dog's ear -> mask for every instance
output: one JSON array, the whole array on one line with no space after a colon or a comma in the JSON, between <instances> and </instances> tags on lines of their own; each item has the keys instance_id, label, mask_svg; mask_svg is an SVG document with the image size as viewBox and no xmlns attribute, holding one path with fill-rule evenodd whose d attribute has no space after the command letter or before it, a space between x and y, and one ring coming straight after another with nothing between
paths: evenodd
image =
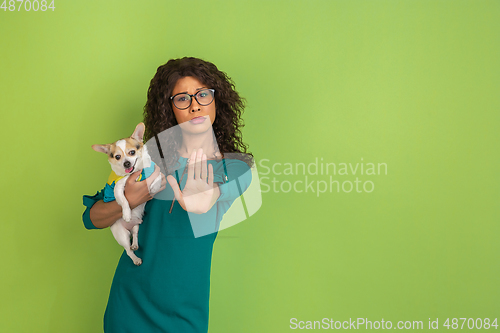
<instances>
[{"instance_id":1,"label":"dog's ear","mask_svg":"<svg viewBox=\"0 0 500 333\"><path fill-rule=\"evenodd\" d=\"M101 153L109 154L110 150L110 145L108 144L104 144L106 145L92 145L92 149L93 149L98 152L103 152Z\"/></svg>"},{"instance_id":2,"label":"dog's ear","mask_svg":"<svg viewBox=\"0 0 500 333\"><path fill-rule=\"evenodd\" d=\"M136 127L132 135L131 134L131 138L133 138L141 142L143 141L144 131L145 133L145 127L144 123L140 122Z\"/></svg>"}]
</instances>

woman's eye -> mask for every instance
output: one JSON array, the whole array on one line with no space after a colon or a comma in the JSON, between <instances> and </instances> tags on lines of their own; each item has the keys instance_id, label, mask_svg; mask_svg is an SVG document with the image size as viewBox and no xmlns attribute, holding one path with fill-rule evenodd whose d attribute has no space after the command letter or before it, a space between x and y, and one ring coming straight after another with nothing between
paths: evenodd
<instances>
[{"instance_id":1,"label":"woman's eye","mask_svg":"<svg viewBox=\"0 0 500 333\"><path fill-rule=\"evenodd\" d=\"M135 156L135 151L133 150L132 149L129 153L129 155L133 156L134 154Z\"/></svg>"},{"instance_id":2,"label":"woman's eye","mask_svg":"<svg viewBox=\"0 0 500 333\"><path fill-rule=\"evenodd\" d=\"M181 102L185 101L188 99L184 96L180 97L178 97L177 100Z\"/></svg>"},{"instance_id":3,"label":"woman's eye","mask_svg":"<svg viewBox=\"0 0 500 333\"><path fill-rule=\"evenodd\" d=\"M116 155L115 158L116 160L120 160L121 156L122 155Z\"/></svg>"},{"instance_id":4,"label":"woman's eye","mask_svg":"<svg viewBox=\"0 0 500 333\"><path fill-rule=\"evenodd\" d=\"M207 96L208 94L205 92L203 92L199 94L199 97L203 97L202 98Z\"/></svg>"}]
</instances>

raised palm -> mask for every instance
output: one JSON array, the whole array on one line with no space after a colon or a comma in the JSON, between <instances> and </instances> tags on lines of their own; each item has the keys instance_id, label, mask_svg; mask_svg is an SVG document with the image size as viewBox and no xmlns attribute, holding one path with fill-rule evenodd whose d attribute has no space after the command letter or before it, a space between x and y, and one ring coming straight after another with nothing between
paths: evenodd
<instances>
[{"instance_id":1,"label":"raised palm","mask_svg":"<svg viewBox=\"0 0 500 333\"><path fill-rule=\"evenodd\" d=\"M173 176L169 175L167 179L173 190L176 199L184 210L199 214L207 212L213 205L219 195L218 187L213 182L213 169L212 165L207 163L207 158L201 148L197 151L194 150L188 162L188 167L187 180L185 186L181 192L178 184Z\"/></svg>"}]
</instances>

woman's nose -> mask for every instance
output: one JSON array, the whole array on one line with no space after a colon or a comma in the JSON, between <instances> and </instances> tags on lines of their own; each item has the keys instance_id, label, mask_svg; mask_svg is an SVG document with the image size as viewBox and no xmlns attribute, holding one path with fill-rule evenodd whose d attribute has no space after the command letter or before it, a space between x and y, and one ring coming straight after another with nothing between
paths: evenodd
<instances>
[{"instance_id":1,"label":"woman's nose","mask_svg":"<svg viewBox=\"0 0 500 333\"><path fill-rule=\"evenodd\" d=\"M200 111L200 109L201 109L199 104L196 99L196 98L193 97L191 102L190 111L191 112Z\"/></svg>"}]
</instances>

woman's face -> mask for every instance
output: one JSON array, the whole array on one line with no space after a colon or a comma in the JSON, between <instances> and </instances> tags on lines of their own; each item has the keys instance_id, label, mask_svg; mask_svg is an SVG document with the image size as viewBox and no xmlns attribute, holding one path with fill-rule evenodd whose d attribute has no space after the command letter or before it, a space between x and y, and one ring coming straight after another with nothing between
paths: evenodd
<instances>
[{"instance_id":1,"label":"woman's face","mask_svg":"<svg viewBox=\"0 0 500 333\"><path fill-rule=\"evenodd\" d=\"M186 109L178 109L171 99L172 106L176 119L182 130L195 134L196 133L202 133L208 130L214 122L216 114L215 99L211 104L204 106L199 104L193 96L191 99L191 105ZM172 92L172 97L180 93L187 93L194 96L198 91L211 88L203 84L196 77L187 76L178 80Z\"/></svg>"}]
</instances>

